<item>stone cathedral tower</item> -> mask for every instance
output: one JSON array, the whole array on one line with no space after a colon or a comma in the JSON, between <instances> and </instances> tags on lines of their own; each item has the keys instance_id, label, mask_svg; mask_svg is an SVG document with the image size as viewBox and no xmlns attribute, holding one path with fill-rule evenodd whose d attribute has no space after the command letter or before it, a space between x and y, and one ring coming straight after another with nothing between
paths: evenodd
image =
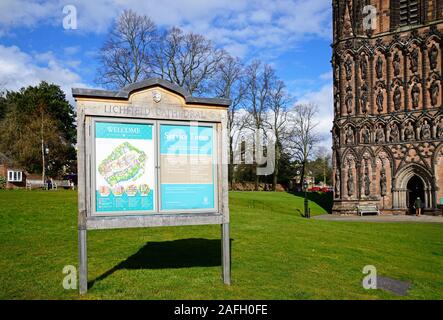
<instances>
[{"instance_id":1,"label":"stone cathedral tower","mask_svg":"<svg viewBox=\"0 0 443 320\"><path fill-rule=\"evenodd\" d=\"M332 64L334 77L334 122L332 130L333 139L334 213L356 213L356 205L377 205L382 212L407 213L418 196L423 200L425 211L434 211L443 201L443 123L442 82L443 66L442 55L443 23L443 0L333 0L333 51ZM371 21L368 16L376 12L375 20Z\"/></svg>"}]
</instances>

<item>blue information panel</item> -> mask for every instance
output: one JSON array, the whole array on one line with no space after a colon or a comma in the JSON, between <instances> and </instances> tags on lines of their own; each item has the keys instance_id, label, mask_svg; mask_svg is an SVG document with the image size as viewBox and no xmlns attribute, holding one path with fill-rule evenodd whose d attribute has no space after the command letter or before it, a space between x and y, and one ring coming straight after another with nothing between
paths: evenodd
<instances>
[{"instance_id":1,"label":"blue information panel","mask_svg":"<svg viewBox=\"0 0 443 320\"><path fill-rule=\"evenodd\" d=\"M110 122L95 122L95 153L96 213L113 212L127 212L154 211L155 207L154 195L155 191L155 146L153 138L153 124L116 123Z\"/></svg>"},{"instance_id":2,"label":"blue information panel","mask_svg":"<svg viewBox=\"0 0 443 320\"><path fill-rule=\"evenodd\" d=\"M161 210L184 210L215 209L215 198L214 194L215 190L214 153L214 128L211 126L199 126L177 125L162 124L160 127L160 145L161 179L160 185L161 199Z\"/></svg>"}]
</instances>

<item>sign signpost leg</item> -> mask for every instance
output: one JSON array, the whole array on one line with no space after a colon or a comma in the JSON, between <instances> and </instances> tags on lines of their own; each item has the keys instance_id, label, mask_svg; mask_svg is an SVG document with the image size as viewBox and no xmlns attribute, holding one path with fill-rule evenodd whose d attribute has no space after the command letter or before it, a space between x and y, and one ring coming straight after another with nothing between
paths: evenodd
<instances>
[{"instance_id":1,"label":"sign signpost leg","mask_svg":"<svg viewBox=\"0 0 443 320\"><path fill-rule=\"evenodd\" d=\"M78 231L79 249L79 293L84 295L87 291L87 230L83 229L79 229Z\"/></svg>"},{"instance_id":2,"label":"sign signpost leg","mask_svg":"<svg viewBox=\"0 0 443 320\"><path fill-rule=\"evenodd\" d=\"M231 283L231 276L230 247L230 224L228 223L223 223L222 226L222 262L223 276L223 280L224 284L230 285Z\"/></svg>"}]
</instances>

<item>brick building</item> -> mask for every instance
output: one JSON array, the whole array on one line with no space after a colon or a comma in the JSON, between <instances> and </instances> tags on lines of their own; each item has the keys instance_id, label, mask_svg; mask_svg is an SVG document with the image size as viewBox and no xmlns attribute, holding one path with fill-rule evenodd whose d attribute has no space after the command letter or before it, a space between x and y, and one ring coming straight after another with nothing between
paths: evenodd
<instances>
[{"instance_id":1,"label":"brick building","mask_svg":"<svg viewBox=\"0 0 443 320\"><path fill-rule=\"evenodd\" d=\"M411 209L416 198L421 197L426 211L433 211L443 200L443 130L442 73L443 0L334 0L333 5L333 51L332 64L334 76L334 122L332 130L333 140L334 213L355 212L357 205L376 205L384 212L406 213Z\"/></svg>"}]
</instances>

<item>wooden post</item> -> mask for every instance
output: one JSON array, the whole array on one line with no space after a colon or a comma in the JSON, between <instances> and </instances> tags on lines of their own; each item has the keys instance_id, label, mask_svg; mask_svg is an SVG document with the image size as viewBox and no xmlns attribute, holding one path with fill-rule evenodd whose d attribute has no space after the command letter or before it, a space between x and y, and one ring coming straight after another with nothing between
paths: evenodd
<instances>
[{"instance_id":1,"label":"wooden post","mask_svg":"<svg viewBox=\"0 0 443 320\"><path fill-rule=\"evenodd\" d=\"M87 268L87 230L85 229L80 229L78 230L79 252L79 294L83 294L87 293L87 278L88 280L87 273L88 275Z\"/></svg>"},{"instance_id":2,"label":"wooden post","mask_svg":"<svg viewBox=\"0 0 443 320\"><path fill-rule=\"evenodd\" d=\"M222 227L222 272L223 280L224 284L230 285L231 283L231 264L230 260L231 256L230 245L230 224L228 223L223 223L221 229Z\"/></svg>"}]
</instances>

